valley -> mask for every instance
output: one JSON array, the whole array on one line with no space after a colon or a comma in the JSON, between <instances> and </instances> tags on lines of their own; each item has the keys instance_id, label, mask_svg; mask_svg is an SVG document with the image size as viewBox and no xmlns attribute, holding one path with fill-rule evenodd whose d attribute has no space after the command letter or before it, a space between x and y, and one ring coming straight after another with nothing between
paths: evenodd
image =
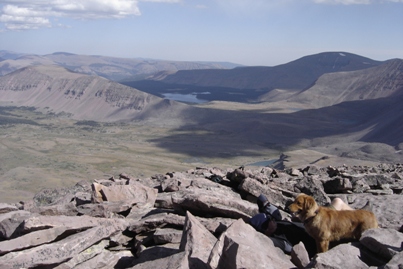
<instances>
[{"instance_id":1,"label":"valley","mask_svg":"<svg viewBox=\"0 0 403 269\"><path fill-rule=\"evenodd\" d=\"M0 192L1 202L16 202L30 198L41 189L45 188L68 187L82 180L89 180L108 177L117 176L121 173L126 173L139 179L149 177L159 173L164 174L168 172L188 170L197 166L214 165L225 167L239 166L246 163L253 162L267 156L276 157L278 152L257 146L254 151L250 150L250 156L237 154L236 142L223 134L219 135L210 134L203 138L204 134L203 130L191 131L177 130L170 128L138 124L116 123L100 123L89 121L78 121L70 119L63 115L44 114L26 108L2 107L0 116L0 184L1 188ZM170 150L179 147L180 151ZM161 143L165 144L167 148L161 147Z\"/></svg>"},{"instance_id":2,"label":"valley","mask_svg":"<svg viewBox=\"0 0 403 269\"><path fill-rule=\"evenodd\" d=\"M260 165L271 162L271 166L282 169L316 164L320 166L361 165L375 166L380 163L403 163L403 110L401 106L403 99L403 65L400 59L384 62L368 61L365 57L336 53L326 53L303 58L278 67L239 67L227 70L217 69L171 71L172 77L155 74L154 78L119 83L94 75L83 74L54 64L62 58L71 65L95 68L98 64L90 64L88 58L76 55L60 54L44 57L53 61L52 65L40 64L24 67L0 77L0 202L16 202L29 199L42 188L68 187L79 181L110 177L125 173L140 180L158 174L207 166L233 169L243 165ZM191 95L195 98L209 101L200 103L182 102L166 99L166 94ZM237 87L231 79L232 73L257 82L252 84L245 80ZM20 59L6 60L14 66L24 65L30 57L26 55ZM212 74L208 81L198 82L207 73ZM336 72L332 72L332 61L339 63ZM91 57L91 61L103 61L103 57ZM7 67L6 61L0 61L0 69ZM141 78L149 74L146 68ZM122 77L123 72L113 76Z\"/></svg>"}]
</instances>

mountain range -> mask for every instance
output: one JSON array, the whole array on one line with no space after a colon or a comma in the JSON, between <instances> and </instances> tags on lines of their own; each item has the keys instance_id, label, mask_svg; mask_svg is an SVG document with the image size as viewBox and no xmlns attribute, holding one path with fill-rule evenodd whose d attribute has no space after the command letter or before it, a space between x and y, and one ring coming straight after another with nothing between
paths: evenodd
<instances>
[{"instance_id":1,"label":"mountain range","mask_svg":"<svg viewBox=\"0 0 403 269\"><path fill-rule=\"evenodd\" d=\"M0 75L4 75L26 66L39 65L58 65L69 69L69 70L85 74L101 76L114 81L125 80L138 80L154 74L160 71L172 73L178 70L189 69L197 69L212 68L216 69L231 68L238 66L237 64L221 62L196 62L174 61L168 61L151 59L137 58L122 58L93 55L80 55L64 52L60 52L44 55L27 54L8 51L0 50L0 56L3 60L0 63Z\"/></svg>"},{"instance_id":2,"label":"mountain range","mask_svg":"<svg viewBox=\"0 0 403 269\"><path fill-rule=\"evenodd\" d=\"M6 67L32 64L0 77L0 103L34 107L56 113L66 113L75 120L152 122L158 125L170 125L179 132L187 131L179 137L185 141L210 141L217 134L225 134L234 139L239 155L249 151L249 146L238 141L250 141L254 144L283 149L298 148L315 148L329 154L368 158L373 154L377 158L390 161L402 160L403 143L403 110L401 104L403 97L403 60L395 59L381 62L345 52L331 52L312 55L275 67L236 67L231 69L213 68L215 64L203 66L193 63L168 64L174 69L156 72L161 65L148 73L154 72L147 80L125 81L125 85L137 85L137 89L109 80L104 77L120 77L111 66L111 58L60 53L43 56L25 55L15 59L0 61L0 70L4 71ZM162 98L163 92L192 93L215 102L198 105L186 104ZM173 135L153 142L167 150L192 155L188 148L171 147L169 140L178 138ZM378 151L361 144L351 145L356 142L381 143L388 146L380 158ZM95 69L94 59L109 59L108 65ZM204 130L206 134L200 136L188 130ZM133 60L127 60L125 69L129 70ZM179 66L197 70L175 70ZM103 73L102 77L93 73ZM127 72L131 76L134 71ZM239 100L243 102L228 102Z\"/></svg>"}]
</instances>

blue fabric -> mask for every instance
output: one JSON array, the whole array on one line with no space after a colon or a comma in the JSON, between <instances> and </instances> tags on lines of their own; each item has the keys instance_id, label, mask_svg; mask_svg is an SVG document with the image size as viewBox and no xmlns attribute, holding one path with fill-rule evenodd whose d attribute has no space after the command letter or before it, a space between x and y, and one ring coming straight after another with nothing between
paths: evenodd
<instances>
[{"instance_id":1,"label":"blue fabric","mask_svg":"<svg viewBox=\"0 0 403 269\"><path fill-rule=\"evenodd\" d=\"M282 216L278 208L275 206L271 204L270 205L266 205L264 209L264 213L271 215L276 221L278 221L282 220Z\"/></svg>"},{"instance_id":2,"label":"blue fabric","mask_svg":"<svg viewBox=\"0 0 403 269\"><path fill-rule=\"evenodd\" d=\"M251 218L249 222L251 225L252 226L257 230L264 233L267 227L267 226L269 219L266 215L265 213L259 213Z\"/></svg>"}]
</instances>

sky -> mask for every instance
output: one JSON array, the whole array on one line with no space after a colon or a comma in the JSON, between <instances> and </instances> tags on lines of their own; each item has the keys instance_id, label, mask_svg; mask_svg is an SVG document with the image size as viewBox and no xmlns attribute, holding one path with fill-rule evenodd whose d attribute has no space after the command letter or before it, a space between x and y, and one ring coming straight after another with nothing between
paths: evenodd
<instances>
[{"instance_id":1,"label":"sky","mask_svg":"<svg viewBox=\"0 0 403 269\"><path fill-rule=\"evenodd\" d=\"M403 0L8 0L4 1L0 0L0 50L43 55L58 52L68 52L77 54L110 56L128 58L146 58L181 61L204 61L229 62L246 65L273 66L286 63L307 55L330 51L340 51L353 53L376 60L385 60L395 58L403 58Z\"/></svg>"}]
</instances>

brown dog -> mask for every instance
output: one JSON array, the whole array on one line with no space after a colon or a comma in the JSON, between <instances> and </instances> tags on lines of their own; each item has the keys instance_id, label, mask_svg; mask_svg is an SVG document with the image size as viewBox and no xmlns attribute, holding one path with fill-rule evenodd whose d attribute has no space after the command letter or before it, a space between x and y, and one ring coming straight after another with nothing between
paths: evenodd
<instances>
[{"instance_id":1,"label":"brown dog","mask_svg":"<svg viewBox=\"0 0 403 269\"><path fill-rule=\"evenodd\" d=\"M315 239L318 252L326 252L329 247L329 242L333 241L337 241L341 239L354 239L359 240L363 231L373 228L377 228L378 224L375 216L372 212L365 210L344 210L338 211L333 209L320 206L319 207L313 197L305 194L299 194L293 203L288 207L291 212L302 221L303 220L306 231Z\"/></svg>"}]
</instances>

